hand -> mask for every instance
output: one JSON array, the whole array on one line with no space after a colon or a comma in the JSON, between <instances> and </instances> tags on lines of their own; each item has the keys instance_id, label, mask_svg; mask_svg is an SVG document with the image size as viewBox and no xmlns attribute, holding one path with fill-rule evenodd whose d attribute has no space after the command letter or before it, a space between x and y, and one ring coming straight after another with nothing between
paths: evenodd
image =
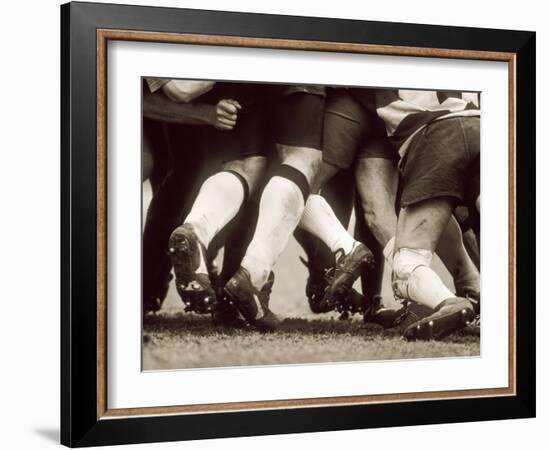
<instances>
[{"instance_id":1,"label":"hand","mask_svg":"<svg viewBox=\"0 0 550 450\"><path fill-rule=\"evenodd\" d=\"M232 130L237 122L238 113L242 108L240 104L235 100L231 99L221 99L217 104L215 110L215 117L212 124L216 129L221 130Z\"/></svg>"}]
</instances>

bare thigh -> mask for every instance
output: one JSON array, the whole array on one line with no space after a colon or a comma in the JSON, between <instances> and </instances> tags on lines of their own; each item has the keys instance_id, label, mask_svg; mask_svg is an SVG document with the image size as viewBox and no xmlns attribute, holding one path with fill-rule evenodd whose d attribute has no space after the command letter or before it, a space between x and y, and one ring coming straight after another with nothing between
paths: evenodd
<instances>
[{"instance_id":1,"label":"bare thigh","mask_svg":"<svg viewBox=\"0 0 550 450\"><path fill-rule=\"evenodd\" d=\"M402 248L423 249L435 251L441 235L448 223L454 207L451 199L447 197L438 197L413 204L401 209L398 219L395 247L396 251Z\"/></svg>"}]
</instances>

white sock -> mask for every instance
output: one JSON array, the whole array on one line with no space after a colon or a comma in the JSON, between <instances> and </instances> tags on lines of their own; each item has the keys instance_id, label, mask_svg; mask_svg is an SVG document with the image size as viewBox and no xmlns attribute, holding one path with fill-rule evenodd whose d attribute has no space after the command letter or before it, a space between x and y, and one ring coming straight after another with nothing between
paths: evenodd
<instances>
[{"instance_id":1,"label":"white sock","mask_svg":"<svg viewBox=\"0 0 550 450\"><path fill-rule=\"evenodd\" d=\"M385 259L391 268L393 265L393 257L395 240L395 236L393 236L386 244L382 251L385 258Z\"/></svg>"},{"instance_id":2,"label":"white sock","mask_svg":"<svg viewBox=\"0 0 550 450\"><path fill-rule=\"evenodd\" d=\"M333 253L341 249L347 254L351 252L356 241L352 237L337 218L332 209L325 199L321 195L313 194L309 196L305 206L304 211L298 226L302 229L314 235L327 245Z\"/></svg>"},{"instance_id":3,"label":"white sock","mask_svg":"<svg viewBox=\"0 0 550 450\"><path fill-rule=\"evenodd\" d=\"M393 281L394 287L402 297L421 303L429 307L435 308L444 300L455 296L445 285L436 273L429 267L432 259L432 252L428 250L401 248L394 254L393 275Z\"/></svg>"},{"instance_id":4,"label":"white sock","mask_svg":"<svg viewBox=\"0 0 550 450\"><path fill-rule=\"evenodd\" d=\"M195 231L202 244L207 248L214 237L224 226L236 216L244 200L244 189L240 180L233 174L229 172L220 172L213 175L204 181L196 198L189 214L184 221L184 223L193 225ZM203 273L207 273L206 263L201 257L201 262L197 272Z\"/></svg>"},{"instance_id":5,"label":"white sock","mask_svg":"<svg viewBox=\"0 0 550 450\"><path fill-rule=\"evenodd\" d=\"M267 184L262 194L260 202L258 221L254 235L241 264L250 274L252 284L258 289L261 289L267 280L269 274L286 245L292 233L298 224L304 208L303 196L298 186L286 178L273 176Z\"/></svg>"}]
</instances>

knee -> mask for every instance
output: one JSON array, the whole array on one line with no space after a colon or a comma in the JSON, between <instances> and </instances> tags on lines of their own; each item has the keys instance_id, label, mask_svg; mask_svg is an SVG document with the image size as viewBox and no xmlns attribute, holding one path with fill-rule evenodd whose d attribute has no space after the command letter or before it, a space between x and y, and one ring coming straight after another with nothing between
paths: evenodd
<instances>
[{"instance_id":1,"label":"knee","mask_svg":"<svg viewBox=\"0 0 550 450\"><path fill-rule=\"evenodd\" d=\"M283 146L281 153L283 164L290 166L299 171L306 177L310 186L314 186L321 168L322 160L322 152L318 150L305 147L295 147Z\"/></svg>"},{"instance_id":2,"label":"knee","mask_svg":"<svg viewBox=\"0 0 550 450\"><path fill-rule=\"evenodd\" d=\"M244 160L231 161L226 163L222 166L223 171L227 171L232 172L238 176L242 181L246 182L247 188L248 186L247 192L252 194L256 191L261 180L265 173L267 166L267 161L265 157L258 156L256 157L251 157Z\"/></svg>"},{"instance_id":3,"label":"knee","mask_svg":"<svg viewBox=\"0 0 550 450\"><path fill-rule=\"evenodd\" d=\"M429 267L431 263L432 253L430 250L422 249L418 249L400 248L395 254L393 258L392 275L392 288L396 297L405 299L409 299L408 287L411 277L416 269L420 267Z\"/></svg>"},{"instance_id":4,"label":"knee","mask_svg":"<svg viewBox=\"0 0 550 450\"><path fill-rule=\"evenodd\" d=\"M313 158L309 162L308 170L304 172L309 182L311 192L319 192L323 185L325 180L324 175L321 170L322 166L322 159Z\"/></svg>"},{"instance_id":5,"label":"knee","mask_svg":"<svg viewBox=\"0 0 550 450\"><path fill-rule=\"evenodd\" d=\"M243 161L242 169L245 174L249 174L252 176L257 176L262 174L266 170L267 164L267 158L263 156L253 156L255 157L250 157Z\"/></svg>"},{"instance_id":6,"label":"knee","mask_svg":"<svg viewBox=\"0 0 550 450\"><path fill-rule=\"evenodd\" d=\"M243 177L247 180L250 190L252 194L256 192L261 184L264 177L266 173L267 167L267 161L265 157L256 157L250 159L252 160L246 162L243 172Z\"/></svg>"}]
</instances>

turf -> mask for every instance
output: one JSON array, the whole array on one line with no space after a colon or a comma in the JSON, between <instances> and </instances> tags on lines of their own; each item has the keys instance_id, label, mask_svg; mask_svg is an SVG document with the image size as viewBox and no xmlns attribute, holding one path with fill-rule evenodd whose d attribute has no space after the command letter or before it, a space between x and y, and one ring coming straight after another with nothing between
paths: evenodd
<instances>
[{"instance_id":1,"label":"turf","mask_svg":"<svg viewBox=\"0 0 550 450\"><path fill-rule=\"evenodd\" d=\"M404 342L397 330L385 330L375 325L365 325L358 318L344 321L332 317L315 319L293 318L285 319L276 333L264 334L248 329L243 330L221 327L213 327L209 318L173 311L146 318L144 325L143 369L158 369L224 367L275 364L288 364L380 360L479 355L479 337L475 332L463 331L440 342Z\"/></svg>"}]
</instances>

